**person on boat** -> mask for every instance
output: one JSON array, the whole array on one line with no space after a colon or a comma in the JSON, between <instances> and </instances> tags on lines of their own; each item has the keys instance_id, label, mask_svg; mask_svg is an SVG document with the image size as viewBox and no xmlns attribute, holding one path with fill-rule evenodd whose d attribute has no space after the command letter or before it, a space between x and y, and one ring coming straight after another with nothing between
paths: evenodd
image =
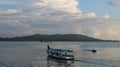
<instances>
[{"instance_id":1,"label":"person on boat","mask_svg":"<svg viewBox=\"0 0 120 67\"><path fill-rule=\"evenodd\" d=\"M97 52L95 49L90 50L94 53Z\"/></svg>"},{"instance_id":2,"label":"person on boat","mask_svg":"<svg viewBox=\"0 0 120 67\"><path fill-rule=\"evenodd\" d=\"M49 45L47 45L47 48L50 49Z\"/></svg>"}]
</instances>

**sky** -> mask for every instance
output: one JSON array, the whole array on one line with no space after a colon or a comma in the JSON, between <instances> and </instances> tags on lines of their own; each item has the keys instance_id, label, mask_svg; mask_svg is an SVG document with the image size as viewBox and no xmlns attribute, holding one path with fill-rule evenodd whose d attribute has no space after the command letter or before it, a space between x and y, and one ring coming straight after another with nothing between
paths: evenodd
<instances>
[{"instance_id":1,"label":"sky","mask_svg":"<svg viewBox=\"0 0 120 67\"><path fill-rule=\"evenodd\" d=\"M24 36L36 34L80 34L89 36L97 38L103 39L120 40L120 34L119 36L120 30L120 0L0 0L0 37L9 37Z\"/></svg>"}]
</instances>

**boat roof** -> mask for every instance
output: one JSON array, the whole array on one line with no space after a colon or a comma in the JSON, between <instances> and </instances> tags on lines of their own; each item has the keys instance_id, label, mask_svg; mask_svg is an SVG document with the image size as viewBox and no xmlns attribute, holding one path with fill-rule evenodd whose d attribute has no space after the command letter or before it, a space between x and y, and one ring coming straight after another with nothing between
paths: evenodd
<instances>
[{"instance_id":1,"label":"boat roof","mask_svg":"<svg viewBox=\"0 0 120 67\"><path fill-rule=\"evenodd\" d=\"M68 50L62 49L50 48L49 50L57 51L64 52L73 52L73 50Z\"/></svg>"}]
</instances>

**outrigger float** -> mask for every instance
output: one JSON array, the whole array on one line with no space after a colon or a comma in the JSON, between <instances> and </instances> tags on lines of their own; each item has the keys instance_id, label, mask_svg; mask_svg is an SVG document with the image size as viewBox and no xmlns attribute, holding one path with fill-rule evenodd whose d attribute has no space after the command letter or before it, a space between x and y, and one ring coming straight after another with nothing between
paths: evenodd
<instances>
[{"instance_id":1,"label":"outrigger float","mask_svg":"<svg viewBox=\"0 0 120 67\"><path fill-rule=\"evenodd\" d=\"M48 57L56 58L56 59L69 60L74 60L73 50L68 50L62 49L50 48L48 44L47 54L48 52Z\"/></svg>"}]
</instances>

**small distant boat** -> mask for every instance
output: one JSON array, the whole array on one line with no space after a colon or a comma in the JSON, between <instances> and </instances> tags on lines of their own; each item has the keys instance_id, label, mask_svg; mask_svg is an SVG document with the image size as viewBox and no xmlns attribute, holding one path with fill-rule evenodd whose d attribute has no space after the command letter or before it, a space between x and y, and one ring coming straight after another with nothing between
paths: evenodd
<instances>
[{"instance_id":1,"label":"small distant boat","mask_svg":"<svg viewBox=\"0 0 120 67\"><path fill-rule=\"evenodd\" d=\"M47 52L49 57L56 58L56 59L69 60L74 60L73 50L69 50L61 49L51 48L48 46Z\"/></svg>"},{"instance_id":2,"label":"small distant boat","mask_svg":"<svg viewBox=\"0 0 120 67\"><path fill-rule=\"evenodd\" d=\"M98 51L94 49L90 50L94 53Z\"/></svg>"}]
</instances>

